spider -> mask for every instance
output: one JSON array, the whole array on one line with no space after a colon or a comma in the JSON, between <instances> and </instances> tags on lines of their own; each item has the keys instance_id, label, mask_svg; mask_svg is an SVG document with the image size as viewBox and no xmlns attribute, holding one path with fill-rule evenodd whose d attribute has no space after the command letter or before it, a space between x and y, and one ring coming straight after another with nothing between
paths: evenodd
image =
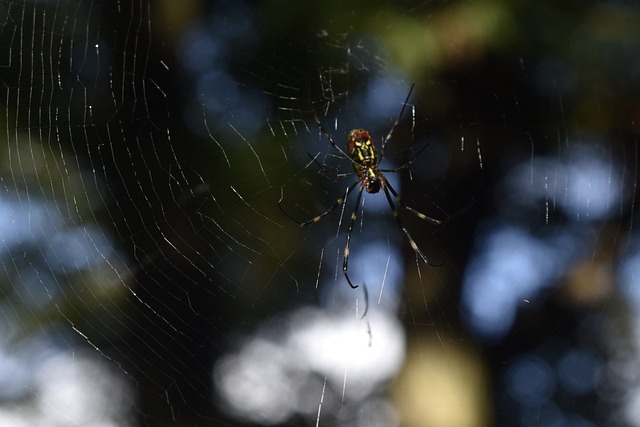
<instances>
[{"instance_id":1,"label":"spider","mask_svg":"<svg viewBox=\"0 0 640 427\"><path fill-rule=\"evenodd\" d=\"M399 212L392 199L391 194L400 207L421 219L436 225L442 225L445 221L430 217L405 204L397 192L386 179L383 173L393 173L398 172L409 167L426 146L421 149L406 163L394 169L381 169L380 164L383 158L386 147L401 119L414 87L412 85L397 118L383 141L379 157L377 156L375 147L370 134L367 130L359 128L351 130L347 137L347 152L338 146L320 120L316 114L314 118L320 129L331 145L344 157L350 160L355 173L337 174L337 178L356 174L358 179L346 189L345 196L338 198L330 208L313 218L306 221L300 222L289 215L281 206L282 198L278 203L280 210L290 219L303 227L317 222L343 204L346 199L355 187L360 184L357 192L355 207L351 214L349 226L346 235L346 244L344 250L342 271L349 285L354 289L359 286L352 283L348 273L348 263L350 252L350 244L353 227L356 221L363 190L373 194L383 191L390 207L394 219L407 238L411 247L415 252L420 260L428 265L435 266L442 264L431 264L411 236L401 220Z\"/></svg>"}]
</instances>

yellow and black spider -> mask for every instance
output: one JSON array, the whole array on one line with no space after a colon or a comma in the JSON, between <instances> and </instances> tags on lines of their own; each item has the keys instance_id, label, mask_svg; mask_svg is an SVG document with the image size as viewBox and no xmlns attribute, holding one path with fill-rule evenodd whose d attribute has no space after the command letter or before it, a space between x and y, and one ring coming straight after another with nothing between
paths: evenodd
<instances>
[{"instance_id":1,"label":"yellow and black spider","mask_svg":"<svg viewBox=\"0 0 640 427\"><path fill-rule=\"evenodd\" d=\"M281 211L289 218L303 227L319 221L343 204L345 200L358 183L360 183L356 198L355 207L350 218L350 223L347 231L342 270L349 285L354 289L359 286L353 284L348 274L348 262L350 250L350 241L354 224L357 218L357 213L363 190L373 194L383 190L394 217L398 225L407 237L412 248L422 262L433 266L419 248L403 224L398 211L392 200L391 193L400 207L421 219L439 226L445 222L428 216L405 204L397 192L386 179L382 172L391 173L400 171L409 167L426 146L417 152L411 159L401 166L393 169L383 169L379 167L384 155L387 144L391 138L403 114L414 86L412 85L395 122L383 141L380 156L377 156L374 144L368 131L364 129L352 129L347 136L347 152L340 148L334 141L331 135L323 125L316 114L315 119L321 130L332 146L343 156L351 161L358 179L347 188L345 196L338 198L330 208L310 220L299 222L288 214L281 206L282 198L278 204ZM339 178L352 174L337 174Z\"/></svg>"}]
</instances>

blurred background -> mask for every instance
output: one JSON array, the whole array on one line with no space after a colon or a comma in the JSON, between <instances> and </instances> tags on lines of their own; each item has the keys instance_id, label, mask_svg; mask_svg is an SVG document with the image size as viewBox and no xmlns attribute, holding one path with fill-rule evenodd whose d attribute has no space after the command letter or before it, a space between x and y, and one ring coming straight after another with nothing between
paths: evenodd
<instances>
[{"instance_id":1,"label":"blurred background","mask_svg":"<svg viewBox=\"0 0 640 427\"><path fill-rule=\"evenodd\" d=\"M0 118L0 426L443 426L640 426L640 237L637 214L640 101L640 3L625 0L532 2L480 1L257 2L185 0L0 1L0 78L4 111ZM346 152L346 135L356 127L370 131L388 181L402 199L391 198L402 224L430 263L423 263L397 223L385 195L364 193L359 205L347 189L358 180ZM347 234L350 238L348 273L357 289L350 288L342 272ZM333 211L305 228L297 225L334 207ZM415 215L416 210L444 223L438 226ZM337 146L317 127L316 116Z\"/></svg>"}]
</instances>

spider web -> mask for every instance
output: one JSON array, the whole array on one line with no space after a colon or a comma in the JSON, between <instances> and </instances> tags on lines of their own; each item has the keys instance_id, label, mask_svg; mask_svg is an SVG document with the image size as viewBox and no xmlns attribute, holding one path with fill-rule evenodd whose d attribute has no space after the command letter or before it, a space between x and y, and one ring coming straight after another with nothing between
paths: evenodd
<instances>
[{"instance_id":1,"label":"spider web","mask_svg":"<svg viewBox=\"0 0 640 427\"><path fill-rule=\"evenodd\" d=\"M0 219L2 276L0 299L0 425L90 426L183 425L525 425L638 425L637 318L639 247L634 221L637 192L638 7L628 2L585 3L578 14L570 1L547 6L506 5L499 2L383 3L348 6L330 2L303 10L299 4L254 6L243 2L50 1L0 1L0 77L3 93ZM382 140L394 128L380 167L393 170L414 158L409 168L385 175L408 207L447 223L436 227L395 204L406 229L435 267L420 263L382 194L365 194L359 206L345 191L356 179L351 161L334 149L315 123L315 115L344 151L349 130L363 127L371 133L380 154ZM341 272L347 231L354 213L348 273L359 288L351 290ZM342 197L347 201L304 229L294 223L319 216ZM393 127L412 85L416 84L397 126Z\"/></svg>"}]
</instances>

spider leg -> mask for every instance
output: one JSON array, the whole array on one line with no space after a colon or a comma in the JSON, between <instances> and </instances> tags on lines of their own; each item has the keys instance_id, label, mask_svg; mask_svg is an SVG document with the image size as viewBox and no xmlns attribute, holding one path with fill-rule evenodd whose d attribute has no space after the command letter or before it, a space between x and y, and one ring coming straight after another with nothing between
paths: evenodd
<instances>
[{"instance_id":1,"label":"spider leg","mask_svg":"<svg viewBox=\"0 0 640 427\"><path fill-rule=\"evenodd\" d=\"M441 220L434 218L428 216L405 204L400 197L396 190L391 186L389 182L385 178L385 191L387 188L390 190L398 204L404 209L410 212L419 218L427 221L435 225L441 225L447 222L446 220ZM389 198L388 194L386 198Z\"/></svg>"},{"instance_id":2,"label":"spider leg","mask_svg":"<svg viewBox=\"0 0 640 427\"><path fill-rule=\"evenodd\" d=\"M360 185L356 199L355 207L351 215L349 227L347 231L346 238L346 243L344 251L343 266L343 273L349 285L354 289L358 287L358 285L354 285L351 281L348 274L348 261L350 250L350 241L354 224L355 224L357 217L357 212L359 207L363 189L365 188L364 185ZM356 184L359 182L361 181L357 181Z\"/></svg>"},{"instance_id":3,"label":"spider leg","mask_svg":"<svg viewBox=\"0 0 640 427\"><path fill-rule=\"evenodd\" d=\"M313 115L316 122L319 126L325 137L328 139L332 146L346 158L351 160L352 163L355 163L353 159L343 150L335 143L331 135L321 122L317 115Z\"/></svg>"},{"instance_id":4,"label":"spider leg","mask_svg":"<svg viewBox=\"0 0 640 427\"><path fill-rule=\"evenodd\" d=\"M317 155L313 157L310 153L306 153L312 160L324 175L336 179L344 177L356 175L356 172L344 173L338 173L334 170L324 167L321 163L317 161Z\"/></svg>"},{"instance_id":5,"label":"spider leg","mask_svg":"<svg viewBox=\"0 0 640 427\"><path fill-rule=\"evenodd\" d=\"M337 207L342 205L344 201L348 196L353 189L360 181L358 180L349 186L345 192L345 196L338 198L334 204L328 209L315 217L305 221L299 221L294 218L288 213L284 209L281 203L283 199L283 191L281 191L281 197L278 202L278 206L282 213L286 216L291 220L296 223L301 227L305 227L311 224L318 222L325 216L329 214L334 211Z\"/></svg>"},{"instance_id":6,"label":"spider leg","mask_svg":"<svg viewBox=\"0 0 640 427\"><path fill-rule=\"evenodd\" d=\"M410 209L402 203L396 193L385 179L383 188L385 195L394 217L398 225L404 233L408 240L412 248L423 263L432 266L439 266L443 263L435 264L430 263L424 254L419 248L404 225L390 195L389 190L391 189L399 204L406 209ZM426 219L432 221L438 221L424 215L415 210L411 210L411 212L417 215L419 214L421 219Z\"/></svg>"},{"instance_id":7,"label":"spider leg","mask_svg":"<svg viewBox=\"0 0 640 427\"><path fill-rule=\"evenodd\" d=\"M363 283L363 290L364 294L363 298L364 300L365 308L362 315L360 317L361 319L365 317L368 311L369 307L369 299L368 290L366 284L367 283Z\"/></svg>"},{"instance_id":8,"label":"spider leg","mask_svg":"<svg viewBox=\"0 0 640 427\"><path fill-rule=\"evenodd\" d=\"M403 224L400 218L399 213L394 204L387 188L388 182L383 188L387 200L390 207L392 211L392 214L398 225L407 237L412 248L423 262L428 263L426 256L424 255L410 235L408 231Z\"/></svg>"},{"instance_id":9,"label":"spider leg","mask_svg":"<svg viewBox=\"0 0 640 427\"><path fill-rule=\"evenodd\" d=\"M400 112L393 125L383 141L380 158L384 158L384 154L387 144L392 137L393 133L395 129L399 123L406 107L412 92L414 88L415 84L412 84L410 89L404 102Z\"/></svg>"},{"instance_id":10,"label":"spider leg","mask_svg":"<svg viewBox=\"0 0 640 427\"><path fill-rule=\"evenodd\" d=\"M411 165L423 151L427 148L428 148L429 144L427 144L416 153L413 155L414 156L402 165L396 168L392 169L378 169L382 172L387 173L394 173L409 168Z\"/></svg>"}]
</instances>

